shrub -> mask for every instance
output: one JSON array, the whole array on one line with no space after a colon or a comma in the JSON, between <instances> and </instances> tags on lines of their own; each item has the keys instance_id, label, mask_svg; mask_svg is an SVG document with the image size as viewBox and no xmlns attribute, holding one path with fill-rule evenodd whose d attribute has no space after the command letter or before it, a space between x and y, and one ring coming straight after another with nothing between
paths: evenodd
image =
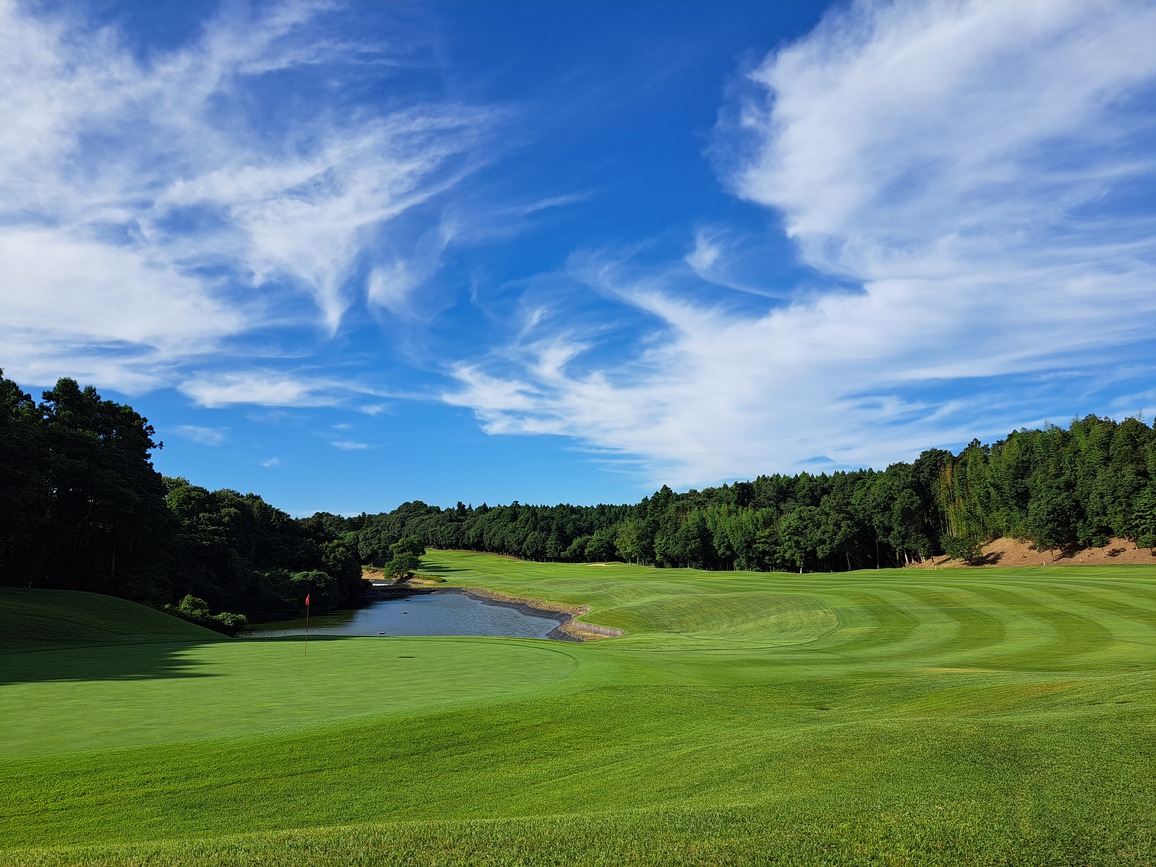
<instances>
[{"instance_id":1,"label":"shrub","mask_svg":"<svg viewBox=\"0 0 1156 867\"><path fill-rule=\"evenodd\" d=\"M982 543L978 537L968 536L963 537L951 535L947 535L942 538L941 543L944 551L950 558L963 560L970 565L975 565L983 560Z\"/></svg>"},{"instance_id":2,"label":"shrub","mask_svg":"<svg viewBox=\"0 0 1156 867\"><path fill-rule=\"evenodd\" d=\"M227 612L221 612L215 615L211 614L208 604L201 598L188 594L175 606L168 604L163 607L164 612L231 637L235 636L248 627L248 619L244 615Z\"/></svg>"}]
</instances>

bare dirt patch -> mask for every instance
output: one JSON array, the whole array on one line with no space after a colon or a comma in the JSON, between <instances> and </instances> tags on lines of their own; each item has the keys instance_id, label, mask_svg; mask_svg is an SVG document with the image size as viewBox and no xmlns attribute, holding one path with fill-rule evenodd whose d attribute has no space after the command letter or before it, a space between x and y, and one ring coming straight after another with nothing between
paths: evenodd
<instances>
[{"instance_id":1,"label":"bare dirt patch","mask_svg":"<svg viewBox=\"0 0 1156 867\"><path fill-rule=\"evenodd\" d=\"M1121 539L1113 539L1105 546L1074 550L1039 550L1028 540L998 539L983 546L981 562L975 568L993 567L1135 564L1156 565L1156 550L1147 548L1138 548L1134 542ZM968 567L968 563L942 556L930 559L920 564L913 564L913 568Z\"/></svg>"}]
</instances>

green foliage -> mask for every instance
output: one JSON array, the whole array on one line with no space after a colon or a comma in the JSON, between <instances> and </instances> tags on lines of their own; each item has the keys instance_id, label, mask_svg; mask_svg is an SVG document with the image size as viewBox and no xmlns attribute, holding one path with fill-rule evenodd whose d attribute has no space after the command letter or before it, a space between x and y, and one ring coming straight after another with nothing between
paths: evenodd
<instances>
[{"instance_id":1,"label":"green foliage","mask_svg":"<svg viewBox=\"0 0 1156 867\"><path fill-rule=\"evenodd\" d=\"M1127 526L1129 531L1128 535L1133 536L1140 546L1156 548L1156 482L1151 482L1137 494L1134 504L1134 508L1129 516Z\"/></svg>"},{"instance_id":2,"label":"green foliage","mask_svg":"<svg viewBox=\"0 0 1156 867\"><path fill-rule=\"evenodd\" d=\"M397 542L390 546L391 554L395 557L402 555L409 555L420 557L426 555L426 549L418 536L414 535L410 535L403 538Z\"/></svg>"},{"instance_id":3,"label":"green foliage","mask_svg":"<svg viewBox=\"0 0 1156 867\"><path fill-rule=\"evenodd\" d=\"M211 614L208 604L202 599L187 594L176 606L170 605L163 606L166 612L187 621L229 636L235 636L248 627L248 620L245 616L228 612L221 612L215 615Z\"/></svg>"},{"instance_id":4,"label":"green foliage","mask_svg":"<svg viewBox=\"0 0 1156 867\"><path fill-rule=\"evenodd\" d=\"M173 584L205 599L215 609L230 609L265 618L299 611L306 594L313 592L312 603L320 610L337 607L362 594L364 588L353 534L325 521L298 522L253 494L242 495L232 490L209 491L181 479L168 479L166 501L178 524L174 540Z\"/></svg>"},{"instance_id":5,"label":"green foliage","mask_svg":"<svg viewBox=\"0 0 1156 867\"><path fill-rule=\"evenodd\" d=\"M973 440L958 456L939 449L926 450L913 463L895 462L885 470L765 476L732 485L678 493L665 486L636 505L578 507L522 505L440 508L416 501L385 514L344 519L322 514L311 519L351 538L362 559L384 565L392 559L391 545L408 536L432 547L499 553L534 561L585 563L619 561L669 568L841 571L904 565L944 553L971 553L974 547L1001 536L1031 539L1044 549L1102 544L1112 537L1130 538L1147 547L1156 543L1156 431L1135 418L1121 422L1089 416L1072 422L1071 427L1015 432L991 446Z\"/></svg>"},{"instance_id":6,"label":"green foliage","mask_svg":"<svg viewBox=\"0 0 1156 867\"><path fill-rule=\"evenodd\" d=\"M499 553L534 561L586 563L620 561L670 568L842 571L903 565L1005 536L1031 539L1042 549L1070 549L1121 537L1156 546L1156 431L1138 419L1076 418L1069 427L1017 432L990 446L973 440L958 456L935 448L884 470L765 476L732 485L677 493L665 486L636 505L558 506L523 505L440 508L415 500L385 514L345 518L323 512L298 521L250 493L205 490L182 479L161 480L148 462L154 431L133 409L102 400L95 391L62 379L40 405L0 375L0 431L10 447L0 454L0 580L11 585L86 588L163 604L192 593L215 610L225 609L265 618L296 612L307 584L322 608L344 605L364 592L360 564L372 562L400 581L418 568L426 546Z\"/></svg>"},{"instance_id":7,"label":"green foliage","mask_svg":"<svg viewBox=\"0 0 1156 867\"><path fill-rule=\"evenodd\" d=\"M168 600L171 590L164 575L172 521L164 505L163 482L150 463L150 452L158 447L152 426L130 407L103 400L91 386L81 389L73 379L62 379L36 403L0 373L0 435L4 444L0 456L0 584L91 590L155 602Z\"/></svg>"},{"instance_id":8,"label":"green foliage","mask_svg":"<svg viewBox=\"0 0 1156 867\"><path fill-rule=\"evenodd\" d=\"M962 560L971 565L975 565L983 560L983 544L979 537L974 536L966 537L947 535L942 538L942 549L949 558Z\"/></svg>"},{"instance_id":9,"label":"green foliage","mask_svg":"<svg viewBox=\"0 0 1156 867\"><path fill-rule=\"evenodd\" d=\"M399 583L411 577L421 564L421 557L426 553L426 549L418 537L414 536L407 536L390 546L391 559L384 567L385 574Z\"/></svg>"},{"instance_id":10,"label":"green foliage","mask_svg":"<svg viewBox=\"0 0 1156 867\"><path fill-rule=\"evenodd\" d=\"M393 557L386 565L383 570L387 576L393 578L397 583L406 580L420 567L420 558L410 554L401 554Z\"/></svg>"},{"instance_id":11,"label":"green foliage","mask_svg":"<svg viewBox=\"0 0 1156 867\"><path fill-rule=\"evenodd\" d=\"M186 619L194 620L198 618L206 618L210 616L210 611L208 605L201 599L187 594L176 607L175 612Z\"/></svg>"},{"instance_id":12,"label":"green foliage","mask_svg":"<svg viewBox=\"0 0 1156 867\"><path fill-rule=\"evenodd\" d=\"M165 480L151 467L150 452L159 447L153 427L130 407L101 399L96 390L63 378L36 403L0 373L0 549L0 585L91 590L164 606L189 595L203 600L210 610L226 610L261 616L296 610L300 603L290 585L294 574L313 571L325 573L325 579L313 578L322 607L345 604L364 590L354 534L346 528L346 520L299 522L255 496L227 490L211 492L180 479ZM185 611L185 616L231 634L244 627L243 615Z\"/></svg>"}]
</instances>

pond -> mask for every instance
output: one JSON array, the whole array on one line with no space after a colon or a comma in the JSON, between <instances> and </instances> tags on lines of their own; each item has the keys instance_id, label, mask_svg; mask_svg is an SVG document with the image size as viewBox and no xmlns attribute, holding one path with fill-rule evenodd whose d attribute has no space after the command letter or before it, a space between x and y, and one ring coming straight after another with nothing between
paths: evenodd
<instances>
[{"instance_id":1,"label":"pond","mask_svg":"<svg viewBox=\"0 0 1156 867\"><path fill-rule=\"evenodd\" d=\"M439 590L379 599L360 609L329 612L309 617L309 634L317 636L487 636L533 638L545 638L560 625L559 617L529 614L518 607L486 601L452 590ZM280 637L304 634L306 621L301 619L256 625L245 634L250 637Z\"/></svg>"}]
</instances>

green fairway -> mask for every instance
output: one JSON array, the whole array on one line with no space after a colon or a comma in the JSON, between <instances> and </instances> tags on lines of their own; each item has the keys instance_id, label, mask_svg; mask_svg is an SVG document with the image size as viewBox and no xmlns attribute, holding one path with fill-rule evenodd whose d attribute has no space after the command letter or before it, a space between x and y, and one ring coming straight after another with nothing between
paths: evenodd
<instances>
[{"instance_id":1,"label":"green fairway","mask_svg":"<svg viewBox=\"0 0 1156 867\"><path fill-rule=\"evenodd\" d=\"M1 644L0 863L379 864L864 863L1151 864L1156 858L1156 567L888 571L801 575L703 572L610 565L535 564L472 553L430 552L424 568L454 584L590 607L583 620L624 630L623 637L584 644L515 639L391 638L310 640L231 640L116 600L0 590L0 612L13 627Z\"/></svg>"}]
</instances>

